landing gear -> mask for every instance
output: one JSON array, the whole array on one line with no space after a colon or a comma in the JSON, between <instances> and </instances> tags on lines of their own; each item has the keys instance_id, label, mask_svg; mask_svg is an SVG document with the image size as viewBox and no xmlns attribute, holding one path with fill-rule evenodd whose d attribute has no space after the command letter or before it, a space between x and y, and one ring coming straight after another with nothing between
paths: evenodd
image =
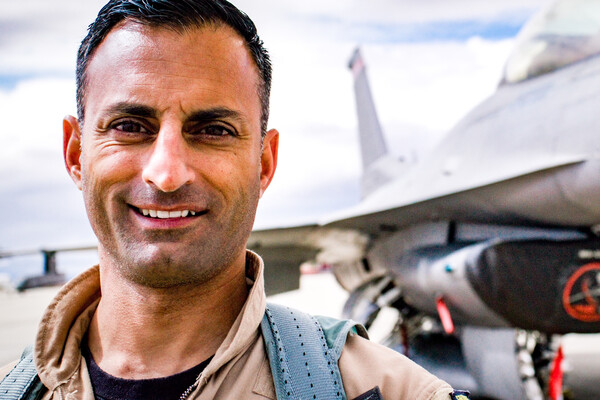
<instances>
[{"instance_id":1,"label":"landing gear","mask_svg":"<svg viewBox=\"0 0 600 400\"><path fill-rule=\"evenodd\" d=\"M438 318L419 312L404 301L401 291L388 276L376 277L353 291L344 307L344 316L361 323L369 330L382 325L380 319L388 319L393 315L394 319L383 324L389 327L385 335L379 335L381 343L407 356L454 387L471 391L473 399L508 400L518 399L533 400L571 400L569 396L563 395L562 372L562 361L559 355L558 336L552 336L537 332L510 328L499 328L457 325L454 334L448 334ZM388 309L394 309L396 313L388 313Z\"/></svg>"}]
</instances>

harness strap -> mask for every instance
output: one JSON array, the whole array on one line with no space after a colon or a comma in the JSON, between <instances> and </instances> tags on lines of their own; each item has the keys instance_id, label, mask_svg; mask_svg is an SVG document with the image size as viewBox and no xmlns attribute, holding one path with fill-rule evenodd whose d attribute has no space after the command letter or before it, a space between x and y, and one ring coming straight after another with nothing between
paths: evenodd
<instances>
[{"instance_id":1,"label":"harness strap","mask_svg":"<svg viewBox=\"0 0 600 400\"><path fill-rule=\"evenodd\" d=\"M283 306L268 303L261 327L267 351L278 399L301 400L317 399L322 400L346 400L338 364L339 357L347 336L351 329L356 332L354 321L338 321L334 329L328 329L326 333L317 319L305 313Z\"/></svg>"},{"instance_id":2,"label":"harness strap","mask_svg":"<svg viewBox=\"0 0 600 400\"><path fill-rule=\"evenodd\" d=\"M28 346L23 352L20 360L6 377L0 383L0 398L3 400L35 400L40 398L45 389L38 376L33 360L33 353L32 346Z\"/></svg>"}]
</instances>

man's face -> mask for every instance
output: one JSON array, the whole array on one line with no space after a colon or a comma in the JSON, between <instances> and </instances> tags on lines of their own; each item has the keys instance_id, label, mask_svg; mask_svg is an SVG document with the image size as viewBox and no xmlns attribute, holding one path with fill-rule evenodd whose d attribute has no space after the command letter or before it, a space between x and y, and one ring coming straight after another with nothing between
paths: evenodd
<instances>
[{"instance_id":1,"label":"man's face","mask_svg":"<svg viewBox=\"0 0 600 400\"><path fill-rule=\"evenodd\" d=\"M268 132L261 152L260 123L261 107L257 92L259 81L257 69L239 35L226 26L191 29L183 33L126 22L113 29L96 51L88 67L84 125L80 128L73 117L65 118L65 158L68 170L83 193L89 219L100 243L99 252L101 264L111 266L132 281L149 286L160 287L203 282L226 270L243 265L247 238L251 230L259 197L269 184L275 170L278 135L276 131Z\"/></svg>"}]
</instances>

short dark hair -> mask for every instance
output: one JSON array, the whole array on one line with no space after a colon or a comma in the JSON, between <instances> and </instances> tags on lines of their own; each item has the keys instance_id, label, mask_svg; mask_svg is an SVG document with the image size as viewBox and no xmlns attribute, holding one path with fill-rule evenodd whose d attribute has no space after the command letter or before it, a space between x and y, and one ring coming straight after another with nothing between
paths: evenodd
<instances>
[{"instance_id":1,"label":"short dark hair","mask_svg":"<svg viewBox=\"0 0 600 400\"><path fill-rule=\"evenodd\" d=\"M181 31L191 27L200 27L212 24L224 24L234 29L244 40L251 56L259 71L259 82L258 94L261 104L261 134L265 136L269 112L269 100L271 84L271 63L269 55L257 33L256 27L252 20L244 13L226 0L110 0L100 11L96 19L88 28L88 33L80 45L77 58L76 79L77 92L76 93L78 117L82 125L85 117L85 99L87 80L87 67L97 48L116 25L123 21L128 20L138 23L155 27L163 27Z\"/></svg>"}]
</instances>

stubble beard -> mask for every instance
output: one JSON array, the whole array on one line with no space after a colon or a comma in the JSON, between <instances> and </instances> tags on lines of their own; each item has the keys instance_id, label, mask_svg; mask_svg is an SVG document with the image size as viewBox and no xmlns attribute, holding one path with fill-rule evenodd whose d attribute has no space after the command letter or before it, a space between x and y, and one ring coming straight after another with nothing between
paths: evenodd
<instances>
[{"instance_id":1,"label":"stubble beard","mask_svg":"<svg viewBox=\"0 0 600 400\"><path fill-rule=\"evenodd\" d=\"M99 241L99 253L101 269L110 268L125 280L144 287L160 289L188 286L197 286L204 285L232 267L245 249L248 238L252 229L259 196L258 187L243 195L230 210L232 214L221 222L212 221L211 229L212 235L207 234L200 240L192 242L184 248L177 246L177 237L164 232L141 239L134 237L128 229L127 224L111 221L107 210L103 208L100 200L86 199L86 207L88 211L88 217ZM172 252L171 245L180 250ZM124 217L115 214L114 220Z\"/></svg>"},{"instance_id":2,"label":"stubble beard","mask_svg":"<svg viewBox=\"0 0 600 400\"><path fill-rule=\"evenodd\" d=\"M120 252L118 257L113 258L115 268L120 275L129 281L145 287L160 289L185 286L198 286L205 285L233 266L241 253L245 251L246 235L240 235L238 240L217 241L210 238L202 243L195 243L176 253L164 249L161 243L137 243L128 241ZM239 228L238 233L247 230Z\"/></svg>"}]
</instances>

